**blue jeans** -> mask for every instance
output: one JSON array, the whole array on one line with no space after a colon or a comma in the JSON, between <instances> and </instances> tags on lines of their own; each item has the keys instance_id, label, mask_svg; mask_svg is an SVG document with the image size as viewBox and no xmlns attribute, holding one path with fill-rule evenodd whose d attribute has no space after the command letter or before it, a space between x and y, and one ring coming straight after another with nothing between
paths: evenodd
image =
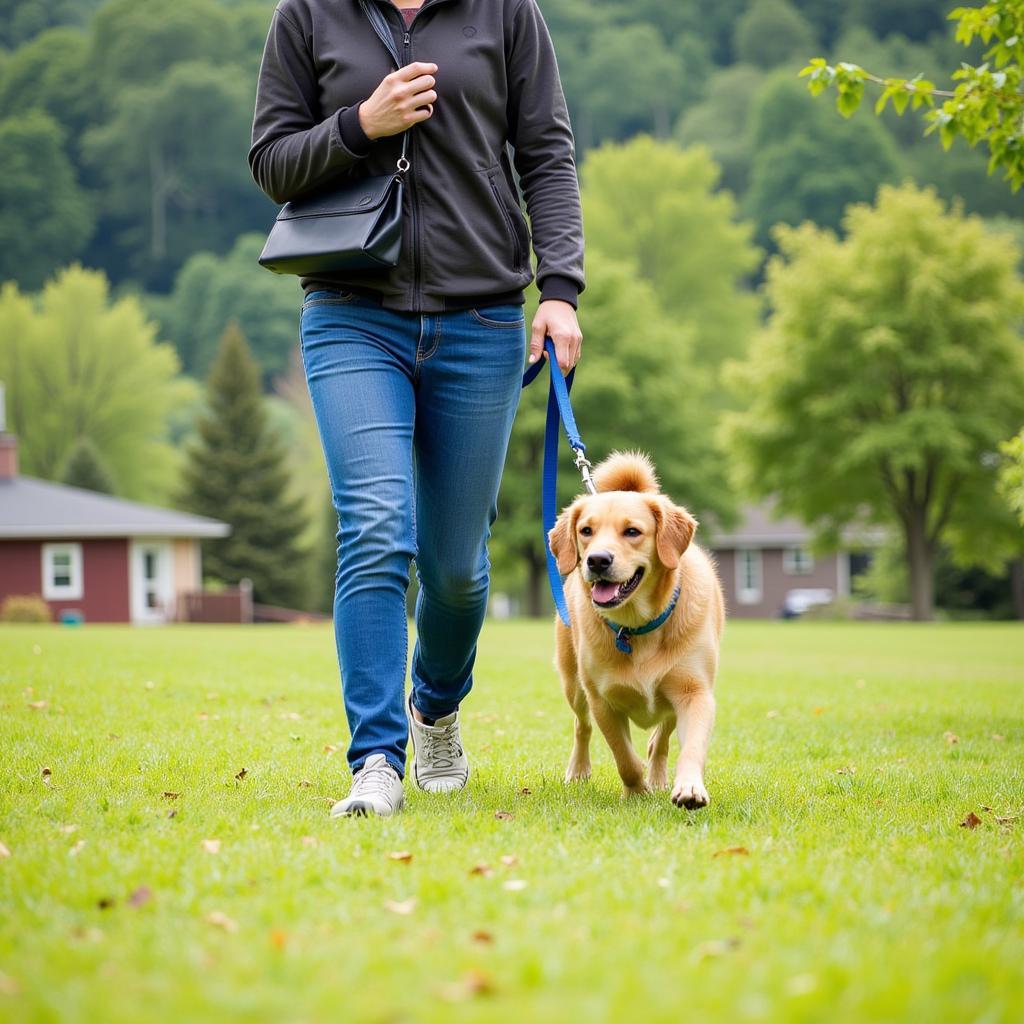
<instances>
[{"instance_id":1,"label":"blue jeans","mask_svg":"<svg viewBox=\"0 0 1024 1024\"><path fill-rule=\"evenodd\" d=\"M496 499L520 392L527 343L523 307L517 303L425 315L384 309L377 301L345 291L317 290L306 295L300 318L301 353L339 520L334 625L343 696L351 737L347 761L355 772L370 754L379 753L403 776L408 728L404 699L408 641L406 606L410 561L415 558L419 589L415 612L417 639L411 667L412 700L424 717L439 718L454 712L471 688L477 641L486 611L489 582L487 542L497 512Z\"/></svg>"}]
</instances>

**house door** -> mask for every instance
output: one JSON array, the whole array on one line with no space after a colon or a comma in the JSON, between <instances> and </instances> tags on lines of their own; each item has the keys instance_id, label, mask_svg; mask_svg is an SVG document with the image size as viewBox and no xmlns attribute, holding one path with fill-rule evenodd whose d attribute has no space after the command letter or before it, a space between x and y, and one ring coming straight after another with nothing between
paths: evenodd
<instances>
[{"instance_id":1,"label":"house door","mask_svg":"<svg viewBox=\"0 0 1024 1024\"><path fill-rule=\"evenodd\" d=\"M132 544L131 570L132 621L136 623L163 623L170 619L173 613L172 602L173 594L170 544L166 541L152 540L134 540Z\"/></svg>"}]
</instances>

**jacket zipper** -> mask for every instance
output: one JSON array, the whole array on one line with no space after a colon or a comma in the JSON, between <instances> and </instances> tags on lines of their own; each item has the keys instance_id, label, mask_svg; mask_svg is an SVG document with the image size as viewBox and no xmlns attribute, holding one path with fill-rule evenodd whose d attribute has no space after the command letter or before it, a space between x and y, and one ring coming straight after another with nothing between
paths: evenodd
<instances>
[{"instance_id":1,"label":"jacket zipper","mask_svg":"<svg viewBox=\"0 0 1024 1024\"><path fill-rule=\"evenodd\" d=\"M520 271L523 257L521 244L510 212L502 198L498 185L494 177L488 175L488 180L495 199L500 209L513 244L513 253L515 269Z\"/></svg>"},{"instance_id":2,"label":"jacket zipper","mask_svg":"<svg viewBox=\"0 0 1024 1024\"><path fill-rule=\"evenodd\" d=\"M409 185L410 189L412 215L413 302L416 309L420 306L420 269L419 246L419 227L420 211L418 197L414 181L416 177L417 163L416 155L418 150L416 133L414 132L411 140L410 155ZM411 63L411 42L410 33L407 28L404 32L405 58L406 64Z\"/></svg>"}]
</instances>

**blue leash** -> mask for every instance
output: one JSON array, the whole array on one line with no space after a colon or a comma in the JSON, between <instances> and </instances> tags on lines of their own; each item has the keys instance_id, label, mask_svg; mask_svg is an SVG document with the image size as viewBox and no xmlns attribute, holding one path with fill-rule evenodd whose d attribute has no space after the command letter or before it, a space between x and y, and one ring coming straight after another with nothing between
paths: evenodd
<instances>
[{"instance_id":1,"label":"blue leash","mask_svg":"<svg viewBox=\"0 0 1024 1024\"><path fill-rule=\"evenodd\" d=\"M586 457L586 448L579 434L569 399L575 367L564 378L559 368L553 340L546 336L544 343L550 374L545 433L542 507L543 539L551 591L559 615L566 627L571 623L564 595L562 578L548 543L548 532L554 527L557 515L557 499L556 495L558 434L559 419L564 425L569 443L575 455L576 468L580 470L584 485L592 494L597 492L590 475L591 464ZM527 387L540 373L545 360L539 360L524 373L522 387Z\"/></svg>"}]
</instances>

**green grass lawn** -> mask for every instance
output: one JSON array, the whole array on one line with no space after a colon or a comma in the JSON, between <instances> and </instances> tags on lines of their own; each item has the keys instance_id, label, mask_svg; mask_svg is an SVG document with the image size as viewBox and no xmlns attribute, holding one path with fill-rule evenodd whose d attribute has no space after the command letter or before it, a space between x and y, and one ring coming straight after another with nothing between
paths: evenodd
<instances>
[{"instance_id":1,"label":"green grass lawn","mask_svg":"<svg viewBox=\"0 0 1024 1024\"><path fill-rule=\"evenodd\" d=\"M1024 1018L1024 818L1024 765L1024 628L992 625L729 624L717 690L719 713L706 775L713 805L698 813L676 810L664 794L623 803L610 754L595 732L593 781L568 788L561 782L573 728L551 662L550 624L488 624L481 642L476 689L464 707L464 737L474 766L468 790L452 798L408 790L406 811L395 819L328 819L329 805L346 791L345 734L331 631L324 627L0 627L0 1021L570 1021L1019 1021ZM960 826L971 811L981 824Z\"/></svg>"}]
</instances>

